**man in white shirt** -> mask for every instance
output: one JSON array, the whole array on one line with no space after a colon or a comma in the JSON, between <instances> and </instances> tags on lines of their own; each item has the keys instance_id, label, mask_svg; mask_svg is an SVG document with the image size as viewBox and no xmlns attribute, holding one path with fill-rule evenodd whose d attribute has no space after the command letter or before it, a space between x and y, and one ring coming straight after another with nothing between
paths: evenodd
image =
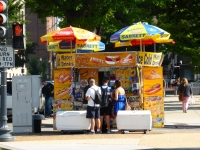
<instances>
[{"instance_id":1,"label":"man in white shirt","mask_svg":"<svg viewBox=\"0 0 200 150\"><path fill-rule=\"evenodd\" d=\"M87 91L85 95L86 96L86 100L88 100L87 111L86 118L92 119L91 120L91 132L89 133L94 134L95 134L94 128L95 126L95 120L97 124L97 133L100 133L100 106L99 104L95 104L93 100L95 97L95 90L98 90L100 94L101 92L101 91L99 87L95 85L95 81L94 79L90 79L89 81L90 87Z\"/></svg>"}]
</instances>

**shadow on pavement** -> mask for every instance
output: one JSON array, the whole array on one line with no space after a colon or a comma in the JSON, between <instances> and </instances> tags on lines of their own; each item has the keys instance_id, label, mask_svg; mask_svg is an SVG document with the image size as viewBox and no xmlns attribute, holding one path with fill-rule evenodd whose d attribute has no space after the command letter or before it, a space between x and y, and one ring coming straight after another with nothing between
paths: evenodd
<instances>
[{"instance_id":1,"label":"shadow on pavement","mask_svg":"<svg viewBox=\"0 0 200 150\"><path fill-rule=\"evenodd\" d=\"M199 150L200 148L196 147L198 148L156 148L152 150L194 150L198 149Z\"/></svg>"},{"instance_id":2,"label":"shadow on pavement","mask_svg":"<svg viewBox=\"0 0 200 150\"><path fill-rule=\"evenodd\" d=\"M176 123L173 125L165 125L164 128L169 129L169 128L172 129L200 129L200 126L189 125L185 123L182 123L178 124L180 123Z\"/></svg>"}]
</instances>

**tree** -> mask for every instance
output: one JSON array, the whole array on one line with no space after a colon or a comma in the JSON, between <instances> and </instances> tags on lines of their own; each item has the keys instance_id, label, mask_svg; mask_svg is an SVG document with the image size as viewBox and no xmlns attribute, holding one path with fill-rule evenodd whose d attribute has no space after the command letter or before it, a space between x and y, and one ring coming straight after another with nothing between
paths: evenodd
<instances>
[{"instance_id":1,"label":"tree","mask_svg":"<svg viewBox=\"0 0 200 150\"><path fill-rule=\"evenodd\" d=\"M61 27L72 26L74 26L89 29L87 30L92 30L97 29L98 35L103 29L103 31L110 32L114 32L124 25L125 24L129 24L133 22L133 19L129 20L131 14L132 8L136 6L134 5L134 1L129 1L107 0L78 0L74 1L70 0L69 1L57 0L51 0L53 1L46 0L40 1L42 0L26 0L26 7L30 8L32 12L37 13L39 18L41 18L44 22L47 16L54 16L64 19L61 23Z\"/></svg>"},{"instance_id":2,"label":"tree","mask_svg":"<svg viewBox=\"0 0 200 150\"><path fill-rule=\"evenodd\" d=\"M35 75L40 75L41 73L40 61L38 57L35 56L30 58L29 63L27 67L28 74Z\"/></svg>"},{"instance_id":3,"label":"tree","mask_svg":"<svg viewBox=\"0 0 200 150\"><path fill-rule=\"evenodd\" d=\"M27 41L26 44L26 50L19 50L17 54L15 54L15 67L20 67L24 66L24 64L28 63L29 59L28 58L28 54L35 54L35 49L37 48L38 44L34 42L31 42Z\"/></svg>"},{"instance_id":4,"label":"tree","mask_svg":"<svg viewBox=\"0 0 200 150\"><path fill-rule=\"evenodd\" d=\"M24 8L24 2L23 2L20 0L8 0L8 18L9 26L13 25L12 24L12 22L18 22L25 23L25 20L23 19L25 15L26 14L23 14L19 11Z\"/></svg>"},{"instance_id":5,"label":"tree","mask_svg":"<svg viewBox=\"0 0 200 150\"><path fill-rule=\"evenodd\" d=\"M28 74L33 75L41 75L42 78L46 80L47 78L47 71L46 73L47 67L47 61L46 59L40 60L38 57L34 56L32 58L31 56L28 65L27 63L27 68Z\"/></svg>"},{"instance_id":6,"label":"tree","mask_svg":"<svg viewBox=\"0 0 200 150\"><path fill-rule=\"evenodd\" d=\"M110 46L109 39L108 35L112 34L123 27L139 21L151 23L153 16L157 16L158 20L157 26L171 33L171 37L177 43L174 45L167 44L158 47L158 50L165 53L172 52L186 56L190 56L191 65L200 66L199 51L200 46L200 42L198 36L200 32L199 26L200 24L200 20L199 22L200 15L199 11L200 1L196 0L132 0L128 1L110 0L78 0L74 1L70 0L66 1L67 0L42 0L26 0L26 7L31 8L31 11L38 14L39 17L44 21L46 17L51 16L56 16L64 20L60 23L61 27L65 27L70 25L88 29L88 30L92 30L96 29L97 33L101 35L104 42Z\"/></svg>"}]
</instances>

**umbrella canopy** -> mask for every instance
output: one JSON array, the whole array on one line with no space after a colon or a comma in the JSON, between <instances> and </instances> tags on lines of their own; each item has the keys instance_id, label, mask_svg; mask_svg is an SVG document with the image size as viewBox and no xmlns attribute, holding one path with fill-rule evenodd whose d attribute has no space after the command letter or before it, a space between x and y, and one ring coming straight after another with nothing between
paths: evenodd
<instances>
[{"instance_id":1,"label":"umbrella canopy","mask_svg":"<svg viewBox=\"0 0 200 150\"><path fill-rule=\"evenodd\" d=\"M147 23L138 22L130 26L128 26L120 30L115 33L110 37L110 41L111 43L115 43L120 41L124 42L125 41L136 39L140 40L146 38L148 38L152 36L157 39L158 38L162 38L169 39L170 35L171 34L165 31L164 30L152 25L150 25Z\"/></svg>"},{"instance_id":2,"label":"umbrella canopy","mask_svg":"<svg viewBox=\"0 0 200 150\"><path fill-rule=\"evenodd\" d=\"M58 30L56 30L45 35L41 37L40 36L40 41L45 43L48 42L53 42L63 40L72 40L76 39L81 40L95 40L100 41L101 39L101 37L92 32L91 32L87 30L75 27L70 26L70 27L63 28Z\"/></svg>"},{"instance_id":3,"label":"umbrella canopy","mask_svg":"<svg viewBox=\"0 0 200 150\"><path fill-rule=\"evenodd\" d=\"M81 52L79 51L87 52L96 51L94 52L98 51L102 51L105 50L105 44L99 41L92 41L76 40L71 40L73 41L67 40L62 40L64 41L50 42L49 41L48 47L48 51L61 52Z\"/></svg>"},{"instance_id":4,"label":"umbrella canopy","mask_svg":"<svg viewBox=\"0 0 200 150\"><path fill-rule=\"evenodd\" d=\"M174 43L173 39L164 39L161 38L157 39L143 39L142 41L142 45L151 45L157 43L170 43L174 44L175 42ZM138 40L129 40L131 41L120 42L120 41L115 43L115 47L119 47L130 46L138 46L140 45L140 41Z\"/></svg>"}]
</instances>

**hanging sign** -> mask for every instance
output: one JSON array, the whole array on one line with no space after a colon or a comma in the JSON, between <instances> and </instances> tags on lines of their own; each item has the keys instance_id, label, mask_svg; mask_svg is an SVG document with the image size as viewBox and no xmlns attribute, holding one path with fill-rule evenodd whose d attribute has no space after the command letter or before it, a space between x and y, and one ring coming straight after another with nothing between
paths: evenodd
<instances>
[{"instance_id":1,"label":"hanging sign","mask_svg":"<svg viewBox=\"0 0 200 150\"><path fill-rule=\"evenodd\" d=\"M111 53L95 53L79 54L75 54L75 67L101 67L118 66L135 66L136 64L136 52L123 52L113 53L109 52Z\"/></svg>"},{"instance_id":2,"label":"hanging sign","mask_svg":"<svg viewBox=\"0 0 200 150\"><path fill-rule=\"evenodd\" d=\"M146 52L138 52L138 59L137 59L139 64L141 64L143 66L160 66L161 63L160 63L162 60L162 53L158 53Z\"/></svg>"},{"instance_id":3,"label":"hanging sign","mask_svg":"<svg viewBox=\"0 0 200 150\"><path fill-rule=\"evenodd\" d=\"M56 59L57 64L56 62L57 69L58 68L70 68L74 66L74 54L68 54L70 53L66 54L57 54Z\"/></svg>"}]
</instances>

